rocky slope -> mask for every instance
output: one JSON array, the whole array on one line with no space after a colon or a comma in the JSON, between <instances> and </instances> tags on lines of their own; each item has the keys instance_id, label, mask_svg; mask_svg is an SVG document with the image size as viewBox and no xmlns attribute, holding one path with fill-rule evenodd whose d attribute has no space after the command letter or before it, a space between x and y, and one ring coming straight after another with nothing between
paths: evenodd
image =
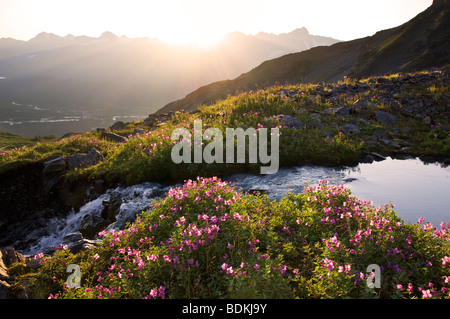
<instances>
[{"instance_id":1,"label":"rocky slope","mask_svg":"<svg viewBox=\"0 0 450 319\"><path fill-rule=\"evenodd\" d=\"M209 104L216 100L241 91L269 86L274 84L335 82L345 77L360 78L399 72L412 72L434 67L448 67L450 63L450 31L448 27L450 23L450 4L448 0L435 0L429 8L406 23L398 27L378 32L374 36L339 43L326 47L317 47L303 52L290 54L263 63L254 69L232 80L216 82L193 91L184 98L168 104L156 113L162 113L182 109L190 111L203 104Z\"/></svg>"}]
</instances>

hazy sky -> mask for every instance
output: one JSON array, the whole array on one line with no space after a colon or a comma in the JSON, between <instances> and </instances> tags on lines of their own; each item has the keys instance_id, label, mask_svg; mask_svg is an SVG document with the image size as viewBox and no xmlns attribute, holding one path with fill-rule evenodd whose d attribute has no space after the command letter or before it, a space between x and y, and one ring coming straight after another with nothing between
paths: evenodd
<instances>
[{"instance_id":1,"label":"hazy sky","mask_svg":"<svg viewBox=\"0 0 450 319\"><path fill-rule=\"evenodd\" d=\"M129 37L155 37L167 42L180 42L191 41L199 43L208 43L229 32L239 31L249 34L254 34L261 31L278 34L291 31L304 26L313 34L333 37L342 40L349 40L371 35L380 30L397 26L409 20L432 4L432 0L267 0L162 0L158 1L148 0L0 0L0 38L5 37L28 40L43 31L63 36L68 34L98 36L105 31L110 31L120 36L125 34Z\"/></svg>"}]
</instances>

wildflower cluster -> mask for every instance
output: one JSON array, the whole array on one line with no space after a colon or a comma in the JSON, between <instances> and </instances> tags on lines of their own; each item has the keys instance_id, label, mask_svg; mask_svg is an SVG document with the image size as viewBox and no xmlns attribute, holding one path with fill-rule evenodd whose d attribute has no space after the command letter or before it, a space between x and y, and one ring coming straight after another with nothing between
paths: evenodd
<instances>
[{"instance_id":1,"label":"wildflower cluster","mask_svg":"<svg viewBox=\"0 0 450 319\"><path fill-rule=\"evenodd\" d=\"M391 205L375 207L350 195L350 191L342 186L333 186L322 180L316 187L307 185L301 194L290 194L278 202L269 202L267 196L244 195L230 185L214 177L186 181L183 186L170 189L165 198L155 202L152 210L143 213L123 230L102 232L103 242L101 246L72 256L63 246L52 257L36 256L42 260L38 281L47 282L47 295L56 298L311 298L449 298L450 263L449 224L442 224L439 230L421 220L416 224L406 224L398 218ZM65 268L70 263L80 264L83 276L82 287L77 289L69 288L64 284ZM373 274L365 269L372 264L378 265L381 271L381 288L368 288L368 281Z\"/></svg>"}]
</instances>

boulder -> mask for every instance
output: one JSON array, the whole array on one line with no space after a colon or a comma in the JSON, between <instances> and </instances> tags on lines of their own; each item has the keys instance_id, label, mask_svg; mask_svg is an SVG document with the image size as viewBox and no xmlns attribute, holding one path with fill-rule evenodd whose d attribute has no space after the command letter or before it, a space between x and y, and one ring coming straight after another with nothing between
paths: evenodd
<instances>
[{"instance_id":1,"label":"boulder","mask_svg":"<svg viewBox=\"0 0 450 319\"><path fill-rule=\"evenodd\" d=\"M4 248L0 250L0 258L3 262L3 263L6 267L10 267L13 264L17 262L25 262L25 257L21 254L17 252L14 248L10 247L6 248Z\"/></svg>"},{"instance_id":2,"label":"boulder","mask_svg":"<svg viewBox=\"0 0 450 319\"><path fill-rule=\"evenodd\" d=\"M0 280L0 299L8 299L10 298L9 294L9 290L10 284L7 283L7 282Z\"/></svg>"},{"instance_id":3,"label":"boulder","mask_svg":"<svg viewBox=\"0 0 450 319\"><path fill-rule=\"evenodd\" d=\"M121 196L120 192L112 191L109 200L107 200L103 201L103 209L101 213L101 217L105 220L114 221L116 220L116 215L120 212L120 208L122 204L123 200Z\"/></svg>"},{"instance_id":4,"label":"boulder","mask_svg":"<svg viewBox=\"0 0 450 319\"><path fill-rule=\"evenodd\" d=\"M323 111L324 114L337 115L345 116L350 114L347 108L343 107L344 106L340 106L338 107L330 108L326 110Z\"/></svg>"},{"instance_id":5,"label":"boulder","mask_svg":"<svg viewBox=\"0 0 450 319\"><path fill-rule=\"evenodd\" d=\"M143 129L141 129L135 128L133 132L133 135L138 135L136 134L142 135L140 134L144 134L147 132Z\"/></svg>"},{"instance_id":6,"label":"boulder","mask_svg":"<svg viewBox=\"0 0 450 319\"><path fill-rule=\"evenodd\" d=\"M45 174L51 174L58 173L65 170L67 165L65 158L62 156L52 156L47 159L44 163L44 167L43 172Z\"/></svg>"},{"instance_id":7,"label":"boulder","mask_svg":"<svg viewBox=\"0 0 450 319\"><path fill-rule=\"evenodd\" d=\"M353 124L347 124L342 127L342 132L346 135L350 136L354 134L358 134L360 132L360 128L357 125Z\"/></svg>"},{"instance_id":8,"label":"boulder","mask_svg":"<svg viewBox=\"0 0 450 319\"><path fill-rule=\"evenodd\" d=\"M278 115L278 119L282 121L284 124L286 126L298 129L300 129L304 127L304 124L298 119L294 117L287 115L286 115L280 114L282 115Z\"/></svg>"},{"instance_id":9,"label":"boulder","mask_svg":"<svg viewBox=\"0 0 450 319\"><path fill-rule=\"evenodd\" d=\"M124 137L120 135L113 133L104 131L102 132L101 133L101 137L114 142L123 143L127 142L127 138Z\"/></svg>"},{"instance_id":10,"label":"boulder","mask_svg":"<svg viewBox=\"0 0 450 319\"><path fill-rule=\"evenodd\" d=\"M268 193L270 189L270 187L266 185L254 185L256 186L252 186L248 191L248 193L254 195L259 195L257 194L263 195Z\"/></svg>"},{"instance_id":11,"label":"boulder","mask_svg":"<svg viewBox=\"0 0 450 319\"><path fill-rule=\"evenodd\" d=\"M70 233L64 236L63 239L63 244L67 244L70 251L70 252L75 253L86 250L92 248L96 245L96 241L89 240L84 238L81 232L77 231L77 232Z\"/></svg>"},{"instance_id":12,"label":"boulder","mask_svg":"<svg viewBox=\"0 0 450 319\"><path fill-rule=\"evenodd\" d=\"M104 160L102 153L98 150L94 148L93 148L86 154L78 154L72 155L67 158L67 162L69 169L76 169L88 167L96 164Z\"/></svg>"},{"instance_id":13,"label":"boulder","mask_svg":"<svg viewBox=\"0 0 450 319\"><path fill-rule=\"evenodd\" d=\"M153 117L149 116L148 118L144 119L143 123L142 124L146 126L153 126L157 121L157 119Z\"/></svg>"},{"instance_id":14,"label":"boulder","mask_svg":"<svg viewBox=\"0 0 450 319\"><path fill-rule=\"evenodd\" d=\"M374 112L376 119L382 124L387 126L391 126L395 124L397 120L397 116L393 115L393 114L378 110Z\"/></svg>"},{"instance_id":15,"label":"boulder","mask_svg":"<svg viewBox=\"0 0 450 319\"><path fill-rule=\"evenodd\" d=\"M16 252L14 248L4 248L0 250L0 299L5 299L10 298L9 291L9 287L14 281L14 277L8 274L8 268L13 264L17 262L25 262L25 258L21 253Z\"/></svg>"},{"instance_id":16,"label":"boulder","mask_svg":"<svg viewBox=\"0 0 450 319\"><path fill-rule=\"evenodd\" d=\"M125 123L121 121L118 121L114 123L110 128L112 130L123 130L128 128L128 127Z\"/></svg>"},{"instance_id":17,"label":"boulder","mask_svg":"<svg viewBox=\"0 0 450 319\"><path fill-rule=\"evenodd\" d=\"M84 238L90 238L92 239L96 237L98 233L102 230L107 226L108 226L109 222L104 219L100 216L95 214L87 214L83 219L80 224L79 231L83 237Z\"/></svg>"},{"instance_id":18,"label":"boulder","mask_svg":"<svg viewBox=\"0 0 450 319\"><path fill-rule=\"evenodd\" d=\"M357 113L362 111L368 108L369 104L366 100L357 100L350 108L350 112L353 113Z\"/></svg>"}]
</instances>

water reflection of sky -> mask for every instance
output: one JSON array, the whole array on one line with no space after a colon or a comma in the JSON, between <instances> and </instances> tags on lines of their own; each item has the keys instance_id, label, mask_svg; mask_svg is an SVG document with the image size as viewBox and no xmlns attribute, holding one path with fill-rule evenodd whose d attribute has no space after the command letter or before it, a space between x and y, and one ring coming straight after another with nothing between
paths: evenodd
<instances>
[{"instance_id":1,"label":"water reflection of sky","mask_svg":"<svg viewBox=\"0 0 450 319\"><path fill-rule=\"evenodd\" d=\"M316 185L320 179L328 179L331 184L343 184L351 190L352 195L364 200L372 201L375 206L386 204L393 202L398 215L406 222L416 223L421 216L438 227L441 222L450 223L450 168L444 168L436 164L425 164L421 161L416 159L404 160L395 160L388 157L386 160L369 164L361 164L354 168L340 170L331 168L307 166L291 168L282 168L274 175L257 176L249 174L236 174L225 180L234 182L244 191L248 191L253 188L267 190L269 199L281 199L287 192L298 193L302 191L306 182Z\"/></svg>"},{"instance_id":2,"label":"water reflection of sky","mask_svg":"<svg viewBox=\"0 0 450 319\"><path fill-rule=\"evenodd\" d=\"M348 177L357 179L346 184L351 190L353 195L359 198L373 201L375 205L385 204L392 201L399 216L407 222L415 223L421 217L437 226L442 222L450 223L450 168L444 168L437 164L425 164L419 160L396 160L389 158L384 161L367 164L360 164L357 169L346 171Z\"/></svg>"}]
</instances>

